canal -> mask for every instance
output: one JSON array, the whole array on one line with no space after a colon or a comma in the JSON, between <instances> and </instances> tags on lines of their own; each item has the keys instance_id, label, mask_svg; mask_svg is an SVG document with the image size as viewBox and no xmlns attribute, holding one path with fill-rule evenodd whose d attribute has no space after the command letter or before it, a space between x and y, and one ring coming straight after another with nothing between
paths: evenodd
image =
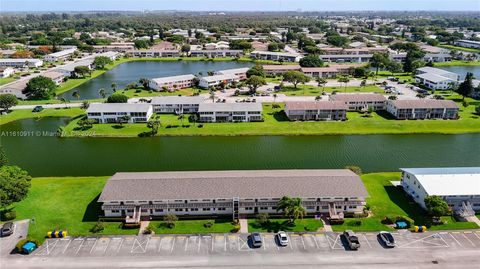
<instances>
[{"instance_id":1,"label":"canal","mask_svg":"<svg viewBox=\"0 0 480 269\"><path fill-rule=\"evenodd\" d=\"M144 138L61 138L51 135L68 119L54 118L45 118L40 120L28 119L14 122L1 126L1 143L11 163L18 165L27 170L34 176L73 176L110 175L118 171L212 170L233 169L293 169L316 168L342 168L348 165L359 165L365 172L384 171L397 171L401 167L456 166L480 166L480 134L442 135L435 134L409 135L347 135L325 136L261 136L239 137L166 137Z\"/></svg>"},{"instance_id":2,"label":"canal","mask_svg":"<svg viewBox=\"0 0 480 269\"><path fill-rule=\"evenodd\" d=\"M250 62L224 61L132 61L123 63L99 76L88 81L73 89L79 92L82 99L90 99L101 98L98 91L103 88L109 93L112 92L111 84L116 83L118 89L122 89L132 82L138 82L140 78L154 78L179 75L191 74L198 75L201 71L204 76L210 71L215 71L252 66L254 64ZM72 90L59 96L58 99L63 97L68 100L75 99L72 95Z\"/></svg>"}]
</instances>

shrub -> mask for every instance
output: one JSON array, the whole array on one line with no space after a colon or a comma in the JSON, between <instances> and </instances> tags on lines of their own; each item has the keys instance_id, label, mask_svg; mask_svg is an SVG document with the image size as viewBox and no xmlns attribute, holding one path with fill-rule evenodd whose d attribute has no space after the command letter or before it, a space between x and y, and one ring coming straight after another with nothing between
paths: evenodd
<instances>
[{"instance_id":1,"label":"shrub","mask_svg":"<svg viewBox=\"0 0 480 269\"><path fill-rule=\"evenodd\" d=\"M167 227L171 229L175 227L175 222L178 221L178 217L176 215L172 214L168 214L164 216L164 221Z\"/></svg>"},{"instance_id":2,"label":"shrub","mask_svg":"<svg viewBox=\"0 0 480 269\"><path fill-rule=\"evenodd\" d=\"M386 225L390 225L394 224L394 220L393 219L389 217L386 217L382 219L381 222L382 224Z\"/></svg>"},{"instance_id":3,"label":"shrub","mask_svg":"<svg viewBox=\"0 0 480 269\"><path fill-rule=\"evenodd\" d=\"M265 224L269 222L269 214L267 213L260 213L256 215L256 219L258 223L263 224Z\"/></svg>"},{"instance_id":4,"label":"shrub","mask_svg":"<svg viewBox=\"0 0 480 269\"><path fill-rule=\"evenodd\" d=\"M123 223L122 228L123 229L136 229L140 227L140 224L138 223Z\"/></svg>"},{"instance_id":5,"label":"shrub","mask_svg":"<svg viewBox=\"0 0 480 269\"><path fill-rule=\"evenodd\" d=\"M240 230L240 226L241 225L238 224L234 225L234 226L231 230L232 233L235 233L239 231Z\"/></svg>"},{"instance_id":6,"label":"shrub","mask_svg":"<svg viewBox=\"0 0 480 269\"><path fill-rule=\"evenodd\" d=\"M2 220L8 221L12 220L16 218L16 211L7 211L3 213Z\"/></svg>"},{"instance_id":7,"label":"shrub","mask_svg":"<svg viewBox=\"0 0 480 269\"><path fill-rule=\"evenodd\" d=\"M346 166L345 168L350 170L356 174L358 175L362 175L362 171L360 167L358 166Z\"/></svg>"},{"instance_id":8,"label":"shrub","mask_svg":"<svg viewBox=\"0 0 480 269\"><path fill-rule=\"evenodd\" d=\"M107 103L127 103L128 101L128 97L125 95L118 93L114 93L116 94L113 94L107 98Z\"/></svg>"},{"instance_id":9,"label":"shrub","mask_svg":"<svg viewBox=\"0 0 480 269\"><path fill-rule=\"evenodd\" d=\"M152 234L154 231L154 227L152 223L148 223L150 224L145 228L144 233L145 234Z\"/></svg>"},{"instance_id":10,"label":"shrub","mask_svg":"<svg viewBox=\"0 0 480 269\"><path fill-rule=\"evenodd\" d=\"M475 110L477 114L480 114L480 105L476 106Z\"/></svg>"},{"instance_id":11,"label":"shrub","mask_svg":"<svg viewBox=\"0 0 480 269\"><path fill-rule=\"evenodd\" d=\"M94 224L94 225L90 230L90 232L94 233L98 233L104 230L105 226L104 228L104 223L101 221L96 221L98 222Z\"/></svg>"},{"instance_id":12,"label":"shrub","mask_svg":"<svg viewBox=\"0 0 480 269\"><path fill-rule=\"evenodd\" d=\"M357 226L357 227L362 225L362 221L360 220L352 220L348 222L348 226Z\"/></svg>"},{"instance_id":13,"label":"shrub","mask_svg":"<svg viewBox=\"0 0 480 269\"><path fill-rule=\"evenodd\" d=\"M212 220L208 220L210 221L205 222L203 226L206 228L210 228L213 227L214 223L214 221Z\"/></svg>"}]
</instances>

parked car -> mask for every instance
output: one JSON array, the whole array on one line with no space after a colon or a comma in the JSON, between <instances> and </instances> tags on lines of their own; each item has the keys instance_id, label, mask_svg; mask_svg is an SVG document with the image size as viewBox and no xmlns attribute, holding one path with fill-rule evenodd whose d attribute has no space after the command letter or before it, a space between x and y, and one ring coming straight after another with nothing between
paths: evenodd
<instances>
[{"instance_id":1,"label":"parked car","mask_svg":"<svg viewBox=\"0 0 480 269\"><path fill-rule=\"evenodd\" d=\"M284 231L280 231L276 234L276 238L277 240L279 245L282 246L287 246L288 244L288 239L287 235Z\"/></svg>"},{"instance_id":2,"label":"parked car","mask_svg":"<svg viewBox=\"0 0 480 269\"><path fill-rule=\"evenodd\" d=\"M391 248L395 247L395 240L392 234L388 232L384 231L381 231L378 235L378 237L380 240L386 247Z\"/></svg>"},{"instance_id":3,"label":"parked car","mask_svg":"<svg viewBox=\"0 0 480 269\"><path fill-rule=\"evenodd\" d=\"M250 236L250 237L252 244L253 247L257 247L258 248L262 246L262 238L260 234L258 233L252 233Z\"/></svg>"},{"instance_id":4,"label":"parked car","mask_svg":"<svg viewBox=\"0 0 480 269\"><path fill-rule=\"evenodd\" d=\"M12 233L13 235L14 228L14 224L11 222L6 222L2 227L0 231L0 233L2 237L11 235Z\"/></svg>"},{"instance_id":5,"label":"parked car","mask_svg":"<svg viewBox=\"0 0 480 269\"><path fill-rule=\"evenodd\" d=\"M35 106L33 110L31 111L34 112L41 112L44 108L41 106Z\"/></svg>"},{"instance_id":6,"label":"parked car","mask_svg":"<svg viewBox=\"0 0 480 269\"><path fill-rule=\"evenodd\" d=\"M352 250L358 250L360 247L360 243L357 236L356 235L352 230L345 230L343 234L348 244L348 247Z\"/></svg>"}]
</instances>

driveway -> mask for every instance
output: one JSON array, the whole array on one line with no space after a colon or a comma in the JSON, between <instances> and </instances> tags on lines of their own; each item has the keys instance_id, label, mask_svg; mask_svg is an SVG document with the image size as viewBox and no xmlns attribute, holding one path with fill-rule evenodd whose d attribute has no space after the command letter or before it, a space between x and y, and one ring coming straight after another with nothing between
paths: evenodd
<instances>
[{"instance_id":1,"label":"driveway","mask_svg":"<svg viewBox=\"0 0 480 269\"><path fill-rule=\"evenodd\" d=\"M28 234L29 220L23 220L21 221L16 221L14 227L14 232L12 235L4 237L0 237L0 257L4 257L8 255L14 249L17 242L22 239L26 238L27 234Z\"/></svg>"}]
</instances>

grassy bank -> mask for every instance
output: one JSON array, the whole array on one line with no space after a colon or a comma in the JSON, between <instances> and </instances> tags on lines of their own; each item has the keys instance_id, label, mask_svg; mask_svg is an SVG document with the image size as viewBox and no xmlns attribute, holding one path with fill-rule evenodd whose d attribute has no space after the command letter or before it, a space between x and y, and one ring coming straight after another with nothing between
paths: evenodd
<instances>
[{"instance_id":1,"label":"grassy bank","mask_svg":"<svg viewBox=\"0 0 480 269\"><path fill-rule=\"evenodd\" d=\"M187 115L184 119L180 119L175 115L160 115L161 126L158 132L157 136L218 136L263 135L316 135L339 134L399 134L432 133L451 134L480 132L480 117L475 114L475 105L470 105L465 108L460 104L460 120L394 120L385 112L374 113L369 117L357 112L347 112L348 120L343 122L290 122L285 116L282 105L278 108L272 108L272 104L264 104L264 122L236 123L206 123L202 124L189 122ZM65 136L70 137L90 135L101 137L135 137L150 131L144 123L119 125L115 124L95 124L89 130L79 130L77 123L79 119L75 119L64 128Z\"/></svg>"},{"instance_id":2,"label":"grassy bank","mask_svg":"<svg viewBox=\"0 0 480 269\"><path fill-rule=\"evenodd\" d=\"M469 52L480 53L480 49L468 48L452 45L438 45L438 47L440 47L452 50L457 50Z\"/></svg>"},{"instance_id":3,"label":"grassy bank","mask_svg":"<svg viewBox=\"0 0 480 269\"><path fill-rule=\"evenodd\" d=\"M16 204L13 208L17 213L17 219L34 219L29 227L29 236L42 242L47 232L56 229L66 230L72 235L86 235L93 234L89 231L93 226L102 212L97 199L106 181L107 177L56 177L54 178L36 178L32 180L32 185L27 197L21 202ZM135 229L120 229L120 222L105 222L105 229L98 234L135 234L139 231Z\"/></svg>"},{"instance_id":4,"label":"grassy bank","mask_svg":"<svg viewBox=\"0 0 480 269\"><path fill-rule=\"evenodd\" d=\"M7 77L5 78L0 78L0 86L11 82L15 81L15 78L13 77Z\"/></svg>"},{"instance_id":5,"label":"grassy bank","mask_svg":"<svg viewBox=\"0 0 480 269\"><path fill-rule=\"evenodd\" d=\"M406 216L414 220L415 225L426 225L430 221L426 217L426 213L415 203L410 200L402 189L391 184L391 181L400 181L400 173L394 172L378 173L366 174L361 177L369 195L366 201L370 207L372 212L372 216L367 218L346 219L344 224L340 225L333 225L332 228L336 231L342 231L348 229L359 231L367 231L392 230L392 228L381 224L381 220L385 217ZM458 222L453 218L449 216L442 217L444 224L429 227L430 230L444 230L467 229L479 228L475 223L467 222ZM361 225L358 225L357 220L361 220Z\"/></svg>"},{"instance_id":6,"label":"grassy bank","mask_svg":"<svg viewBox=\"0 0 480 269\"><path fill-rule=\"evenodd\" d=\"M480 61L465 61L453 60L455 61L445 62L440 62L434 63L434 66L438 67L445 66L480 66Z\"/></svg>"},{"instance_id":7,"label":"grassy bank","mask_svg":"<svg viewBox=\"0 0 480 269\"><path fill-rule=\"evenodd\" d=\"M28 109L14 110L5 115L0 115L0 126L4 124L18 120L33 118L54 117L68 117L72 118L76 117L85 113L85 111L79 108L59 108L57 109L45 109L40 112L35 113Z\"/></svg>"},{"instance_id":8,"label":"grassy bank","mask_svg":"<svg viewBox=\"0 0 480 269\"><path fill-rule=\"evenodd\" d=\"M326 92L331 93L335 91L341 93L365 93L369 92L384 93L384 90L383 90L377 86L373 85L368 85L364 87L351 86L343 87L345 86L339 87L326 87L324 88L315 86L305 85L297 85L297 88L290 86L283 87L278 93L284 94L288 96L317 96L321 95L322 91Z\"/></svg>"}]
</instances>

